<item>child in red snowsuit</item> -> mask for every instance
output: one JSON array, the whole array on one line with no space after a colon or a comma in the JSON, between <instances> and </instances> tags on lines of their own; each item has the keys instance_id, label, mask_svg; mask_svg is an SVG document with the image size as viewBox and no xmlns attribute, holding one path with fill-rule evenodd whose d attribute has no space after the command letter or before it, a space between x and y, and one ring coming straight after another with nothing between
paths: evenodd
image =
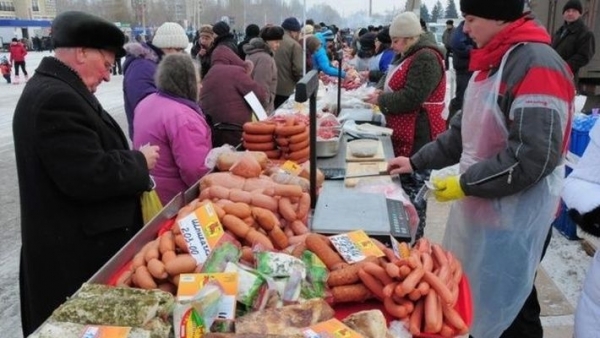
<instances>
[{"instance_id":1,"label":"child in red snowsuit","mask_svg":"<svg viewBox=\"0 0 600 338\"><path fill-rule=\"evenodd\" d=\"M6 79L7 83L11 84L11 65L7 59L5 58L7 57L2 57L4 58L0 59L0 72L5 79Z\"/></svg>"}]
</instances>

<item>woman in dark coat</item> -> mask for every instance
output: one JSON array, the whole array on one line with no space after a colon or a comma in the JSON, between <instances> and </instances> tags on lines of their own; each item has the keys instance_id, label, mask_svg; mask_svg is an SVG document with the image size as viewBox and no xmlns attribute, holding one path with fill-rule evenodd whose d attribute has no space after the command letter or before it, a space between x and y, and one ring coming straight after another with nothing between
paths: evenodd
<instances>
[{"instance_id":1,"label":"woman in dark coat","mask_svg":"<svg viewBox=\"0 0 600 338\"><path fill-rule=\"evenodd\" d=\"M205 113L210 116L214 125L213 136L213 147L218 147L226 143L235 146L241 143L242 125L252 119L252 109L243 97L253 90L262 105L265 106L269 99L269 95L265 88L250 77L254 64L250 61L242 61L236 53L226 46L220 45L213 52L211 57L212 65L211 69L203 79L200 95L200 106Z\"/></svg>"},{"instance_id":2,"label":"woman in dark coat","mask_svg":"<svg viewBox=\"0 0 600 338\"><path fill-rule=\"evenodd\" d=\"M16 108L13 123L14 142L19 183L21 215L22 241L20 273L21 311L24 335L28 336L62 303L99 270L142 226L140 195L150 187L149 170L155 164L158 150L156 146L134 151L130 150L125 136L117 123L102 107L93 94L99 84L110 79L110 69L115 57L123 56L123 33L111 23L91 15L79 12L65 12L55 19L52 26L55 57L45 57L23 91ZM97 34L96 40L85 37Z\"/></svg>"}]
</instances>

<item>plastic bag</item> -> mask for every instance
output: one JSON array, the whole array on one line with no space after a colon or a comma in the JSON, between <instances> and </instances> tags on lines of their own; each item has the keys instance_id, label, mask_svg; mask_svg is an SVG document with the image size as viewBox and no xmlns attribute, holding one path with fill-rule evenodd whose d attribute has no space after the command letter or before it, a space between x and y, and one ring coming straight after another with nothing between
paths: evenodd
<instances>
[{"instance_id":1,"label":"plastic bag","mask_svg":"<svg viewBox=\"0 0 600 338\"><path fill-rule=\"evenodd\" d=\"M141 203L143 219L144 224L146 224L156 216L163 208L163 206L155 189L150 190L152 191L147 191L142 194L141 199Z\"/></svg>"},{"instance_id":2,"label":"plastic bag","mask_svg":"<svg viewBox=\"0 0 600 338\"><path fill-rule=\"evenodd\" d=\"M211 170L215 168L219 155L226 152L235 152L235 148L229 144L225 144L221 146L210 150L205 159L205 166Z\"/></svg>"}]
</instances>

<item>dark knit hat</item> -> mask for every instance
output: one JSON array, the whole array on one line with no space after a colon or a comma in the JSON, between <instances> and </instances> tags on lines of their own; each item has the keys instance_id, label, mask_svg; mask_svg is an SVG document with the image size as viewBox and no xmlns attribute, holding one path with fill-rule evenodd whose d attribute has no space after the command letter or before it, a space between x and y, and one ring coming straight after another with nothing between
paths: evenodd
<instances>
[{"instance_id":1,"label":"dark knit hat","mask_svg":"<svg viewBox=\"0 0 600 338\"><path fill-rule=\"evenodd\" d=\"M583 12L583 8L581 2L578 0L570 0L564 5L562 13L569 9L574 9L578 11L581 15Z\"/></svg>"},{"instance_id":2,"label":"dark knit hat","mask_svg":"<svg viewBox=\"0 0 600 338\"><path fill-rule=\"evenodd\" d=\"M250 24L246 27L245 32L246 37L249 41L249 39L254 37L258 37L260 33L260 29L258 25L254 24Z\"/></svg>"},{"instance_id":3,"label":"dark knit hat","mask_svg":"<svg viewBox=\"0 0 600 338\"><path fill-rule=\"evenodd\" d=\"M460 0L460 11L466 15L473 15L479 17L493 20L514 21L523 16L524 6L525 0Z\"/></svg>"},{"instance_id":4,"label":"dark knit hat","mask_svg":"<svg viewBox=\"0 0 600 338\"><path fill-rule=\"evenodd\" d=\"M300 32L301 28L301 26L298 20L294 17L289 17L284 20L281 26L283 28L288 31L296 32Z\"/></svg>"},{"instance_id":5,"label":"dark knit hat","mask_svg":"<svg viewBox=\"0 0 600 338\"><path fill-rule=\"evenodd\" d=\"M223 21L218 21L213 27L213 32L218 36L224 36L230 33L230 27L227 23Z\"/></svg>"},{"instance_id":6,"label":"dark knit hat","mask_svg":"<svg viewBox=\"0 0 600 338\"><path fill-rule=\"evenodd\" d=\"M377 35L377 40L381 42L382 43L391 44L391 38L389 34L389 26L385 26L387 27L382 28Z\"/></svg>"},{"instance_id":7,"label":"dark knit hat","mask_svg":"<svg viewBox=\"0 0 600 338\"><path fill-rule=\"evenodd\" d=\"M374 50L375 48L375 39L377 35L377 34L373 32L370 32L363 35L359 38L360 45L362 50Z\"/></svg>"},{"instance_id":8,"label":"dark knit hat","mask_svg":"<svg viewBox=\"0 0 600 338\"><path fill-rule=\"evenodd\" d=\"M68 47L84 47L108 50L114 52L117 57L121 57L126 54L123 48L125 41L125 37L122 31L114 24L104 19L87 13L76 11L69 11L58 15L53 21L51 26L52 36L52 43L55 48Z\"/></svg>"},{"instance_id":9,"label":"dark knit hat","mask_svg":"<svg viewBox=\"0 0 600 338\"><path fill-rule=\"evenodd\" d=\"M284 34L284 30L282 27L278 26L269 26L263 28L260 34L260 36L264 41L281 40L283 39Z\"/></svg>"}]
</instances>

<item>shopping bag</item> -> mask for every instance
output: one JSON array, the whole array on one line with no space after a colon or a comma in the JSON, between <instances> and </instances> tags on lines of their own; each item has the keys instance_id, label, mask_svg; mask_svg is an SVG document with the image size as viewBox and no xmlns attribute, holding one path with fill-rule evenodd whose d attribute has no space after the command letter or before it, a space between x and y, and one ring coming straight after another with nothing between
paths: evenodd
<instances>
[{"instance_id":1,"label":"shopping bag","mask_svg":"<svg viewBox=\"0 0 600 338\"><path fill-rule=\"evenodd\" d=\"M144 224L146 224L156 215L162 210L163 206L155 189L155 183L153 178L151 176L152 186L152 190L144 192L141 197L141 204Z\"/></svg>"}]
</instances>

